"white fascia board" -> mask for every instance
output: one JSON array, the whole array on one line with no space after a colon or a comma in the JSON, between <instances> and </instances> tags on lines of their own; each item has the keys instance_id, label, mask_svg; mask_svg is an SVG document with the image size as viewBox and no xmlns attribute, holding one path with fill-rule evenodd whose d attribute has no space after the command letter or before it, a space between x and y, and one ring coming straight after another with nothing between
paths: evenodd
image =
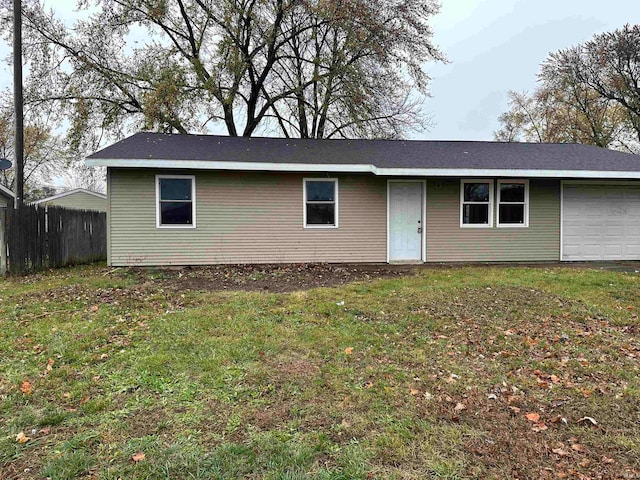
<instances>
[{"instance_id":1,"label":"white fascia board","mask_svg":"<svg viewBox=\"0 0 640 480\"><path fill-rule=\"evenodd\" d=\"M14 199L15 199L15 195L14 192L13 192L6 187L0 184L0 192L2 192L6 195Z\"/></svg>"},{"instance_id":2,"label":"white fascia board","mask_svg":"<svg viewBox=\"0 0 640 480\"><path fill-rule=\"evenodd\" d=\"M369 173L379 176L434 177L493 177L526 178L573 178L596 179L640 179L640 171L614 171L568 170L521 169L484 169L462 168L379 168L370 164L327 164L244 162L189 160L135 159L94 159L90 158L85 160L88 166L98 166L132 168L187 169L218 170L257 171L310 172Z\"/></svg>"},{"instance_id":3,"label":"white fascia board","mask_svg":"<svg viewBox=\"0 0 640 480\"><path fill-rule=\"evenodd\" d=\"M184 160L132 159L94 159L88 158L86 162L87 166L96 166L138 168L185 169L220 170L255 171L276 171L299 172L356 172L371 173L374 165L356 164L310 164L288 163L244 162Z\"/></svg>"}]
</instances>

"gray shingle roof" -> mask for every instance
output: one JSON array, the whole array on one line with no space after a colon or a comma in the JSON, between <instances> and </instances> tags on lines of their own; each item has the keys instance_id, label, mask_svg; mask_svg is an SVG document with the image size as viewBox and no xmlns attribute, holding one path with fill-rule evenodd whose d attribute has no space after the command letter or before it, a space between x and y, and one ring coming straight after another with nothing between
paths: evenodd
<instances>
[{"instance_id":1,"label":"gray shingle roof","mask_svg":"<svg viewBox=\"0 0 640 480\"><path fill-rule=\"evenodd\" d=\"M444 169L579 170L619 172L640 172L640 156L580 144L553 144L462 141L335 140L230 137L224 136L164 134L143 132L124 139L91 155L88 159L141 159L174 161L193 160L216 162L239 162L344 165L373 165L378 168L427 169Z\"/></svg>"}]
</instances>

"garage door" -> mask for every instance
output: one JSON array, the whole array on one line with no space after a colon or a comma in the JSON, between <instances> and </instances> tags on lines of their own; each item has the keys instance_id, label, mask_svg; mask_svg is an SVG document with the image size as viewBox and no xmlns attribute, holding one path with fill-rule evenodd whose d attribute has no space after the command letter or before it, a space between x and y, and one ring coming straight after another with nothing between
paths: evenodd
<instances>
[{"instance_id":1,"label":"garage door","mask_svg":"<svg viewBox=\"0 0 640 480\"><path fill-rule=\"evenodd\" d=\"M563 237L562 260L640 260L640 186L584 185L563 185Z\"/></svg>"}]
</instances>

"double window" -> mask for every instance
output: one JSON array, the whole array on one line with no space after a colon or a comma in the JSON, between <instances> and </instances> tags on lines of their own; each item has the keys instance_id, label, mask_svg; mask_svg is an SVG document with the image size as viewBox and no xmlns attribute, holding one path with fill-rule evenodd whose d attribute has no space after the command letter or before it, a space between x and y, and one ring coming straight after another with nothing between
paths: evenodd
<instances>
[{"instance_id":1,"label":"double window","mask_svg":"<svg viewBox=\"0 0 640 480\"><path fill-rule=\"evenodd\" d=\"M495 190L497 197L497 210L494 206L494 180L461 180L461 204L460 223L461 227L472 228L493 227L494 209L497 216L497 227L527 227L529 219L529 180L498 180Z\"/></svg>"},{"instance_id":2,"label":"double window","mask_svg":"<svg viewBox=\"0 0 640 480\"><path fill-rule=\"evenodd\" d=\"M304 208L303 212L304 222L303 224L305 228L338 228L338 183L337 179L304 179Z\"/></svg>"},{"instance_id":3,"label":"double window","mask_svg":"<svg viewBox=\"0 0 640 480\"><path fill-rule=\"evenodd\" d=\"M196 224L195 199L195 177L191 175L156 175L156 223L158 228L195 228Z\"/></svg>"}]
</instances>

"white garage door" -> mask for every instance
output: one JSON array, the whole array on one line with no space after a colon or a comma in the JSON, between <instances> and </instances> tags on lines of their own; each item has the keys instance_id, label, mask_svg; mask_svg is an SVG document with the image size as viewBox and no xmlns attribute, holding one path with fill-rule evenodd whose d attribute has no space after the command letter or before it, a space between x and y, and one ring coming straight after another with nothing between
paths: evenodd
<instances>
[{"instance_id":1,"label":"white garage door","mask_svg":"<svg viewBox=\"0 0 640 480\"><path fill-rule=\"evenodd\" d=\"M640 260L640 186L586 185L563 185L563 237L562 260Z\"/></svg>"}]
</instances>

